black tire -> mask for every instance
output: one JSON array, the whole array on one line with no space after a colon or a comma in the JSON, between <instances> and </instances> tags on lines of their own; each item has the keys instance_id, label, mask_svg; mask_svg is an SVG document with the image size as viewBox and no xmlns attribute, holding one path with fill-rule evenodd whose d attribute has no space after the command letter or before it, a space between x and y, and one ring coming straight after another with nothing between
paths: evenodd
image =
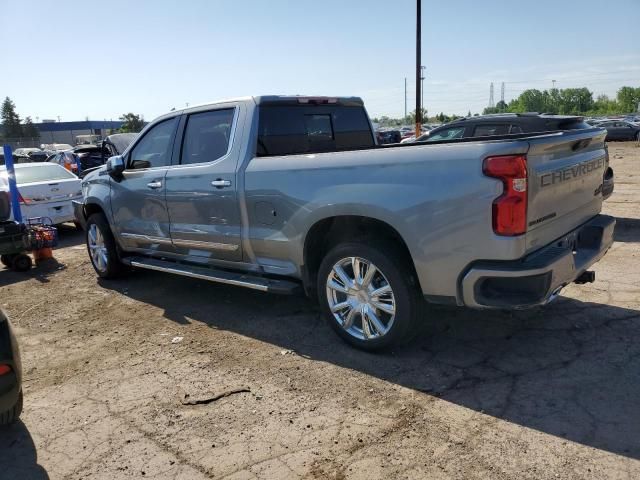
<instances>
[{"instance_id":1,"label":"black tire","mask_svg":"<svg viewBox=\"0 0 640 480\"><path fill-rule=\"evenodd\" d=\"M119 254L114 237L104 214L100 213L94 213L87 220L85 235L85 240L90 260L94 269L99 277L105 279L114 279L122 276L129 270L121 263ZM106 268L102 269L97 266L91 253L90 243L90 239L93 224L99 230L102 236L106 250L106 258L107 256Z\"/></svg>"},{"instance_id":2,"label":"black tire","mask_svg":"<svg viewBox=\"0 0 640 480\"><path fill-rule=\"evenodd\" d=\"M9 425L16 422L19 418L22 412L23 406L23 394L21 390L19 396L19 397L15 405L9 410L0 414L0 426L4 426Z\"/></svg>"},{"instance_id":3,"label":"black tire","mask_svg":"<svg viewBox=\"0 0 640 480\"><path fill-rule=\"evenodd\" d=\"M11 267L14 271L23 272L29 271L32 267L33 263L31 257L26 254L18 254L13 259Z\"/></svg>"},{"instance_id":4,"label":"black tire","mask_svg":"<svg viewBox=\"0 0 640 480\"><path fill-rule=\"evenodd\" d=\"M354 242L339 244L330 250L323 259L318 272L317 286L319 303L329 323L336 333L348 343L357 348L369 351L381 350L400 345L410 339L415 332L415 324L423 303L413 271L405 258L393 245ZM343 259L357 257L375 265L377 269L384 277L377 277L387 281L392 290L395 303L395 313L393 317L393 322L386 333L376 338L362 339L355 336L344 328L334 316L329 303L327 280L335 265ZM359 314L360 329L364 335L363 317ZM377 316L384 315L380 310L374 310Z\"/></svg>"}]
</instances>

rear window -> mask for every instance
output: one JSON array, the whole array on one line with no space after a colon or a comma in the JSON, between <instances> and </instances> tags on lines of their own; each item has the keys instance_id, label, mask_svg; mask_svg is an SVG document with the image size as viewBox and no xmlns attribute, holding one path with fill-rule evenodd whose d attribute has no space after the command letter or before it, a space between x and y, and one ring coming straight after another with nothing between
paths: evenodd
<instances>
[{"instance_id":1,"label":"rear window","mask_svg":"<svg viewBox=\"0 0 640 480\"><path fill-rule=\"evenodd\" d=\"M508 133L509 128L509 124L483 124L475 127L473 135L475 137L485 136L504 135Z\"/></svg>"},{"instance_id":2,"label":"rear window","mask_svg":"<svg viewBox=\"0 0 640 480\"><path fill-rule=\"evenodd\" d=\"M73 174L59 165L52 164L50 165L46 165L30 167L23 167L15 168L16 179L17 185L28 183L43 182L72 179L76 177ZM6 176L6 169L3 175Z\"/></svg>"},{"instance_id":3,"label":"rear window","mask_svg":"<svg viewBox=\"0 0 640 480\"><path fill-rule=\"evenodd\" d=\"M261 156L314 153L374 147L374 140L369 121L363 108L338 105L330 106L264 106L260 107L257 155Z\"/></svg>"}]
</instances>

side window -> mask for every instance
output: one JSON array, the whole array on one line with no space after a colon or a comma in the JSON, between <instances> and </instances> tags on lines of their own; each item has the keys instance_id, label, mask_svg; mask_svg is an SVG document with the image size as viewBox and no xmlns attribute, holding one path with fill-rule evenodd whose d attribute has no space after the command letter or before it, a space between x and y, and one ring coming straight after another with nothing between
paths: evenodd
<instances>
[{"instance_id":1,"label":"side window","mask_svg":"<svg viewBox=\"0 0 640 480\"><path fill-rule=\"evenodd\" d=\"M181 164L189 164L209 162L219 159L227 153L229 145L234 114L234 109L225 109L192 114L188 116L184 137L181 156Z\"/></svg>"},{"instance_id":2,"label":"side window","mask_svg":"<svg viewBox=\"0 0 640 480\"><path fill-rule=\"evenodd\" d=\"M457 127L455 128L450 128L437 132L432 135L430 135L427 141L435 141L457 139L462 138L464 133L465 127Z\"/></svg>"},{"instance_id":3,"label":"side window","mask_svg":"<svg viewBox=\"0 0 640 480\"><path fill-rule=\"evenodd\" d=\"M503 124L493 124L495 125L487 124L476 126L474 130L473 137L490 136L499 135L503 135L508 133L509 125Z\"/></svg>"},{"instance_id":4,"label":"side window","mask_svg":"<svg viewBox=\"0 0 640 480\"><path fill-rule=\"evenodd\" d=\"M129 169L140 169L166 166L170 165L173 140L178 121L178 117L174 117L157 124L149 130L133 149L130 156L129 165Z\"/></svg>"},{"instance_id":5,"label":"side window","mask_svg":"<svg viewBox=\"0 0 640 480\"><path fill-rule=\"evenodd\" d=\"M524 133L520 126L516 125L511 125L510 132L508 133L515 134L519 134Z\"/></svg>"}]
</instances>

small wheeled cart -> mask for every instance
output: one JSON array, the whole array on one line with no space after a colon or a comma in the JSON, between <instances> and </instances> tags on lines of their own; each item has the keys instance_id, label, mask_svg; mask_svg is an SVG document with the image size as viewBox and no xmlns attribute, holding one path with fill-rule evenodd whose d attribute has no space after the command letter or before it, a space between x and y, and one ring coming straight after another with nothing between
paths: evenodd
<instances>
[{"instance_id":1,"label":"small wheeled cart","mask_svg":"<svg viewBox=\"0 0 640 480\"><path fill-rule=\"evenodd\" d=\"M42 218L32 218L27 220L26 224L10 221L0 222L0 262L11 270L23 272L28 271L32 266L33 262L28 252L33 252L36 260L50 257L51 248L57 246L57 229L52 225L50 219Z\"/></svg>"},{"instance_id":2,"label":"small wheeled cart","mask_svg":"<svg viewBox=\"0 0 640 480\"><path fill-rule=\"evenodd\" d=\"M28 229L26 225L20 223L8 221L10 222L0 222L0 260L2 264L12 270L19 271L28 271L32 265L32 259L27 253L30 246Z\"/></svg>"}]
</instances>

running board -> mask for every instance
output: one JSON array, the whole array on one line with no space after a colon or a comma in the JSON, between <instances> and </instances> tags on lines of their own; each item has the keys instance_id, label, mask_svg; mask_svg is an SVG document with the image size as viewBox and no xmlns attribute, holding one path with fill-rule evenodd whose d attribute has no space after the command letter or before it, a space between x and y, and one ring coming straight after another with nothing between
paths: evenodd
<instances>
[{"instance_id":1,"label":"running board","mask_svg":"<svg viewBox=\"0 0 640 480\"><path fill-rule=\"evenodd\" d=\"M158 259L145 257L124 257L122 262L133 267L159 271L226 284L272 293L289 295L301 292L301 285L293 281L274 279L243 273L239 273L206 267L202 267Z\"/></svg>"}]
</instances>

